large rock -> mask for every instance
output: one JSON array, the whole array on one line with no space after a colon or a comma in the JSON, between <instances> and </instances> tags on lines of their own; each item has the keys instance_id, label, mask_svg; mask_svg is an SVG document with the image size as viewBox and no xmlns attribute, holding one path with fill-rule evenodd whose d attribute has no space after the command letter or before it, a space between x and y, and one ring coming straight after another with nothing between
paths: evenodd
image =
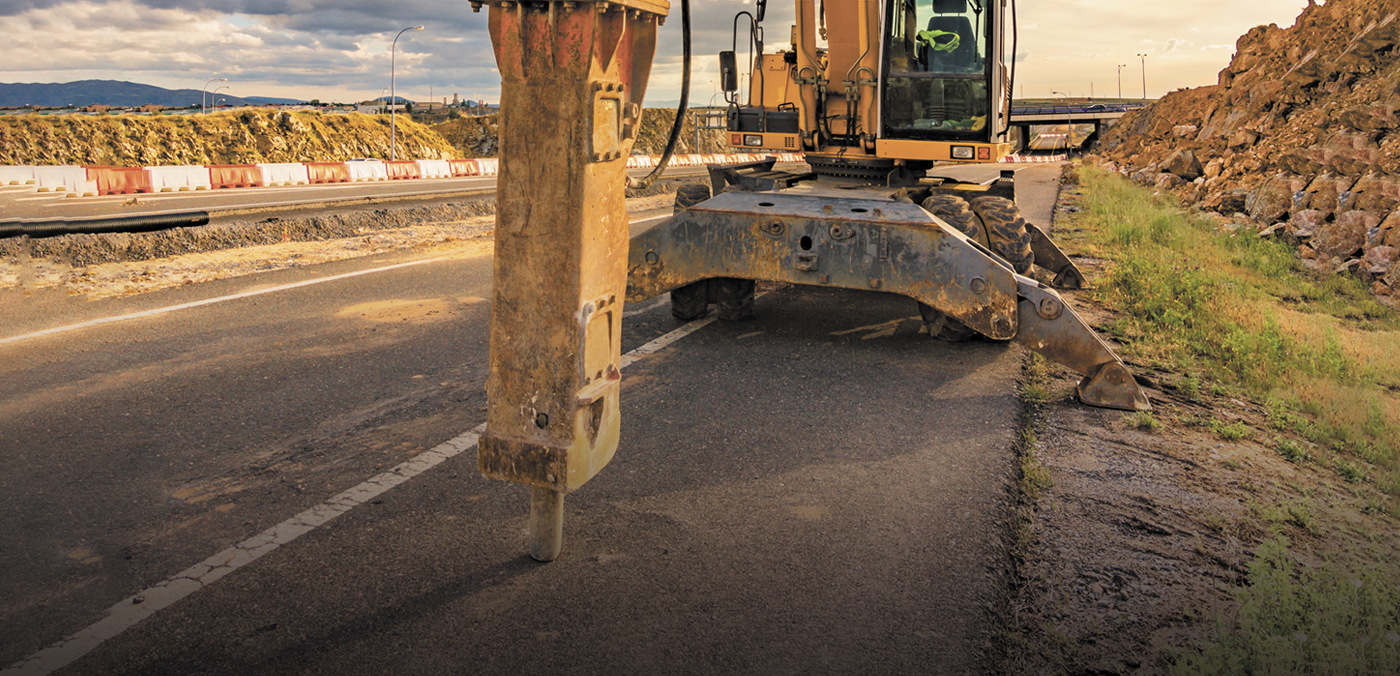
<instances>
[{"instance_id":1,"label":"large rock","mask_svg":"<svg viewBox=\"0 0 1400 676\"><path fill-rule=\"evenodd\" d=\"M1246 211L1246 204L1248 191L1244 189L1233 189L1211 193L1205 199L1201 205L1203 209L1228 216Z\"/></svg>"},{"instance_id":2,"label":"large rock","mask_svg":"<svg viewBox=\"0 0 1400 676\"><path fill-rule=\"evenodd\" d=\"M1367 231L1371 228L1378 226L1381 220L1377 215L1368 212L1350 211L1338 216L1336 220L1320 227L1310 242L1311 246L1318 251L1320 257L1351 258L1362 250L1367 240Z\"/></svg>"},{"instance_id":3,"label":"large rock","mask_svg":"<svg viewBox=\"0 0 1400 676\"><path fill-rule=\"evenodd\" d=\"M1400 202L1400 186L1393 177L1368 174L1356 182L1351 189L1352 197L1349 205L1352 209L1377 212L1391 212Z\"/></svg>"},{"instance_id":4,"label":"large rock","mask_svg":"<svg viewBox=\"0 0 1400 676\"><path fill-rule=\"evenodd\" d=\"M1366 270L1373 275L1382 276L1386 275L1396 263L1397 257L1400 257L1400 249L1388 246L1380 246L1367 251L1364 259Z\"/></svg>"},{"instance_id":5,"label":"large rock","mask_svg":"<svg viewBox=\"0 0 1400 676\"><path fill-rule=\"evenodd\" d=\"M1354 181L1347 177L1339 177L1329 173L1324 173L1316 178L1306 189L1307 196L1305 208L1322 212L1329 217L1340 209L1340 199L1342 195L1349 194Z\"/></svg>"},{"instance_id":6,"label":"large rock","mask_svg":"<svg viewBox=\"0 0 1400 676\"><path fill-rule=\"evenodd\" d=\"M1159 190L1170 190L1178 188L1186 184L1186 181L1181 177L1172 173L1168 173L1164 172L1157 175L1154 186Z\"/></svg>"},{"instance_id":7,"label":"large rock","mask_svg":"<svg viewBox=\"0 0 1400 676\"><path fill-rule=\"evenodd\" d=\"M1285 219L1294 210L1294 193L1302 190L1307 184L1306 180L1296 176L1280 175L1266 182L1250 195L1247 204L1250 217L1259 223L1268 225Z\"/></svg>"},{"instance_id":8,"label":"large rock","mask_svg":"<svg viewBox=\"0 0 1400 676\"><path fill-rule=\"evenodd\" d=\"M1327 224L1327 215L1317 210L1303 210L1293 215L1288 222L1287 232L1296 240L1305 240L1311 238L1323 227Z\"/></svg>"},{"instance_id":9,"label":"large rock","mask_svg":"<svg viewBox=\"0 0 1400 676\"><path fill-rule=\"evenodd\" d=\"M1193 180L1203 175L1204 171L1201 164L1192 151L1183 149L1178 149L1167 157L1160 165L1161 170L1179 177L1187 181Z\"/></svg>"}]
</instances>

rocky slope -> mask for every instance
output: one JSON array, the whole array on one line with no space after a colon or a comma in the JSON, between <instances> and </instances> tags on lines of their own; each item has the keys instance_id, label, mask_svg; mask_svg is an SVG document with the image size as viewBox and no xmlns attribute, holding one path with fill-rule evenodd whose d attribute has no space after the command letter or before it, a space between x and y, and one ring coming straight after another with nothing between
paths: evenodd
<instances>
[{"instance_id":1,"label":"rocky slope","mask_svg":"<svg viewBox=\"0 0 1400 676\"><path fill-rule=\"evenodd\" d=\"M0 164L71 164L128 166L297 162L302 161L333 161L367 157L389 157L390 125L389 117L352 114L323 114L307 111L290 112L250 109L205 115L169 116L119 115L105 116L70 115L60 116L20 115L0 117ZM452 158L455 153L452 146L429 128L400 115L396 123L400 157L412 159Z\"/></svg>"},{"instance_id":2,"label":"rocky slope","mask_svg":"<svg viewBox=\"0 0 1400 676\"><path fill-rule=\"evenodd\" d=\"M1125 117L1105 136L1090 158L1145 183L1153 184L1238 224L1249 222L1265 235L1281 237L1299 247L1299 255L1318 270L1363 276L1383 300L1400 301L1400 144L1400 61L1396 58L1400 37L1400 3L1393 0L1332 0L1324 5L1310 2L1292 27L1259 26L1240 38L1231 65L1221 72L1218 85L1172 93L1151 107Z\"/></svg>"}]
</instances>

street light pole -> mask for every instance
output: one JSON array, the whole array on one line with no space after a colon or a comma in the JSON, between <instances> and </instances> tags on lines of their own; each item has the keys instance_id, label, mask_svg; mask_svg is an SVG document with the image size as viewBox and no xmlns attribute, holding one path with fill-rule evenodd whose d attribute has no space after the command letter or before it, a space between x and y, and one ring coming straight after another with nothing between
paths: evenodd
<instances>
[{"instance_id":1,"label":"street light pole","mask_svg":"<svg viewBox=\"0 0 1400 676\"><path fill-rule=\"evenodd\" d=\"M219 91L230 89L230 87L226 86L221 86L223 87L216 88L212 94L210 98L214 103L214 107L217 108L217 101L214 101L214 99L217 95Z\"/></svg>"},{"instance_id":2,"label":"street light pole","mask_svg":"<svg viewBox=\"0 0 1400 676\"><path fill-rule=\"evenodd\" d=\"M1122 100L1122 70L1127 64L1118 64L1118 98L1121 103Z\"/></svg>"},{"instance_id":3,"label":"street light pole","mask_svg":"<svg viewBox=\"0 0 1400 676\"><path fill-rule=\"evenodd\" d=\"M204 86L202 92L201 108L203 114L207 114L207 103L208 99L207 90L208 84L218 81L227 82L227 78L215 78L208 81Z\"/></svg>"},{"instance_id":4,"label":"street light pole","mask_svg":"<svg viewBox=\"0 0 1400 676\"><path fill-rule=\"evenodd\" d=\"M1072 150L1074 124L1072 120L1072 113L1069 106L1068 95L1064 93L1052 91L1052 94L1065 97L1067 119L1066 148L1067 156Z\"/></svg>"},{"instance_id":5,"label":"street light pole","mask_svg":"<svg viewBox=\"0 0 1400 676\"><path fill-rule=\"evenodd\" d=\"M1147 99L1146 92L1145 67L1145 59L1148 54L1142 53L1136 54L1141 58L1142 64L1143 92L1143 96L1142 97L1144 101Z\"/></svg>"},{"instance_id":6,"label":"street light pole","mask_svg":"<svg viewBox=\"0 0 1400 676\"><path fill-rule=\"evenodd\" d=\"M420 31L424 30L424 26L414 26L399 31L391 45L391 79L390 94L391 98L390 102L391 118L391 161L396 159L396 123L395 114L396 94L395 81L396 59L396 44L399 37L405 32L412 30Z\"/></svg>"}]
</instances>

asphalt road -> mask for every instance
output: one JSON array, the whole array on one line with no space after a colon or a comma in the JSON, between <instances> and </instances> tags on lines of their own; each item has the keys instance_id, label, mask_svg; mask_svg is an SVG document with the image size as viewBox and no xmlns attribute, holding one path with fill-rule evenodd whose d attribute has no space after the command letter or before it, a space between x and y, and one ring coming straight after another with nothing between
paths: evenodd
<instances>
[{"instance_id":1,"label":"asphalt road","mask_svg":"<svg viewBox=\"0 0 1400 676\"><path fill-rule=\"evenodd\" d=\"M1020 406L1013 389L1020 361L1016 349L990 343L939 344L920 334L912 301L876 293L787 287L760 298L754 321L709 324L625 370L623 441L614 464L567 502L565 555L545 566L524 557L525 489L479 478L469 448L218 580L97 646L63 673L808 673L968 673L985 671L1004 581L1007 499ZM383 255L65 307L69 324L218 298L228 300L17 341L13 329L0 330L0 616L0 664L13 664L104 619L115 604L137 605L154 586L405 461L430 456L484 420L490 256L481 242L451 249ZM623 350L633 350L679 327L662 302L629 308ZM1023 170L1022 202L1044 204L1054 170Z\"/></svg>"}]
</instances>

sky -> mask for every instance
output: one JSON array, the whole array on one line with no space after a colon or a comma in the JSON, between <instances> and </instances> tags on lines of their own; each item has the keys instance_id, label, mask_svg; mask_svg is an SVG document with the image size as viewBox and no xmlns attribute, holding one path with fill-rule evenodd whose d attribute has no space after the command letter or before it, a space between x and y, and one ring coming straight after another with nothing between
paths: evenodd
<instances>
[{"instance_id":1,"label":"sky","mask_svg":"<svg viewBox=\"0 0 1400 676\"><path fill-rule=\"evenodd\" d=\"M201 89L211 78L228 77L229 92L237 96L272 96L350 102L381 97L390 86L390 44L399 29L422 24L426 30L406 32L398 42L395 71L397 94L418 101L452 96L496 102L500 86L486 26L486 9L476 15L465 0L0 0L0 35L5 35L0 83L63 82L90 79L125 80L175 89ZM1154 98L1177 89L1212 84L1233 55L1236 40L1253 26L1272 23L1289 28L1309 0L1174 0L1169 3L1113 0L1019 0L1016 97L1050 97L1054 91L1074 96L1117 97L1121 70L1124 97L1142 97L1145 63L1146 95ZM751 0L692 0L693 46L692 106L716 101L717 52L729 48L734 14L749 9ZM647 100L648 105L675 104L681 84L681 28L679 0L672 0L671 18L662 28ZM773 0L765 20L770 52L788 38L794 4Z\"/></svg>"}]
</instances>

